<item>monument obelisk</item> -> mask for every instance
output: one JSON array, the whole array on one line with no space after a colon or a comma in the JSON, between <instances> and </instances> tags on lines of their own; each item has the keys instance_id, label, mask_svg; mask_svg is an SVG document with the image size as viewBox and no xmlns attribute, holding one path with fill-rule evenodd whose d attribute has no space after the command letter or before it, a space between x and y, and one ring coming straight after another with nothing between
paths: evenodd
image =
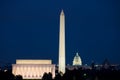
<instances>
[{"instance_id":1,"label":"monument obelisk","mask_svg":"<svg viewBox=\"0 0 120 80\"><path fill-rule=\"evenodd\" d=\"M59 72L62 72L64 75L65 71L65 17L63 9L60 14L60 25L59 38Z\"/></svg>"}]
</instances>

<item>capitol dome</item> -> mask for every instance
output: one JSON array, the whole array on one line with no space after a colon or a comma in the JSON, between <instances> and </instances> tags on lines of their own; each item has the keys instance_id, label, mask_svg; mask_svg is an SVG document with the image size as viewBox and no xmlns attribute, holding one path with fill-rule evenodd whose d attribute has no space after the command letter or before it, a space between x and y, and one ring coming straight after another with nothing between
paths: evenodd
<instances>
[{"instance_id":1,"label":"capitol dome","mask_svg":"<svg viewBox=\"0 0 120 80\"><path fill-rule=\"evenodd\" d=\"M82 65L82 62L80 57L78 53L77 52L73 60L73 65Z\"/></svg>"}]
</instances>

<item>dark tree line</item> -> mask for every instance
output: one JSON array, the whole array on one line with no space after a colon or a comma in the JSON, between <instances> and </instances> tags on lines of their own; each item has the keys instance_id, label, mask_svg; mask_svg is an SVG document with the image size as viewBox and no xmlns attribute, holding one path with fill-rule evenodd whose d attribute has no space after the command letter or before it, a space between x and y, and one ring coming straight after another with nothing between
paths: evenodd
<instances>
[{"instance_id":1,"label":"dark tree line","mask_svg":"<svg viewBox=\"0 0 120 80\"><path fill-rule=\"evenodd\" d=\"M52 76L52 75L45 73L42 79L42 80L120 80L120 70L106 69L103 68L99 70L93 69L86 69L78 68L80 69L69 70L67 69L65 74L62 75L62 77L60 73L57 73L54 79L52 79ZM51 77L49 77L50 75Z\"/></svg>"},{"instance_id":2,"label":"dark tree line","mask_svg":"<svg viewBox=\"0 0 120 80\"><path fill-rule=\"evenodd\" d=\"M50 73L44 73L43 78L42 76L42 80L120 80L120 69L118 70L111 68L104 69L106 68L97 69L93 68L94 69L87 69L77 68L79 69L70 70L66 69L66 73L65 74L57 73L56 74L55 78L52 78L52 74ZM7 71L3 70L5 71L0 70L0 80L23 80L21 75L16 75L18 76L13 75L11 70L5 70Z\"/></svg>"},{"instance_id":3,"label":"dark tree line","mask_svg":"<svg viewBox=\"0 0 120 80\"><path fill-rule=\"evenodd\" d=\"M44 73L43 78L42 76L42 80L53 80L52 77L52 73L48 72L50 73Z\"/></svg>"},{"instance_id":4,"label":"dark tree line","mask_svg":"<svg viewBox=\"0 0 120 80\"><path fill-rule=\"evenodd\" d=\"M16 75L16 76L12 74L12 71L10 70L3 70L5 71L0 70L0 80L23 80L21 75Z\"/></svg>"}]
</instances>

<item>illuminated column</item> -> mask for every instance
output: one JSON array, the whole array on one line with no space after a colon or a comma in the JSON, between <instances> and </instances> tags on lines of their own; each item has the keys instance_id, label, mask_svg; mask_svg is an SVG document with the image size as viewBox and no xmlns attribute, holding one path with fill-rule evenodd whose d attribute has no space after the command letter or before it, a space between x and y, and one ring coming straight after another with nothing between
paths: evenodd
<instances>
[{"instance_id":1,"label":"illuminated column","mask_svg":"<svg viewBox=\"0 0 120 80\"><path fill-rule=\"evenodd\" d=\"M64 75L65 71L65 16L63 11L62 9L60 16L60 27L59 40L59 72L62 72Z\"/></svg>"}]
</instances>

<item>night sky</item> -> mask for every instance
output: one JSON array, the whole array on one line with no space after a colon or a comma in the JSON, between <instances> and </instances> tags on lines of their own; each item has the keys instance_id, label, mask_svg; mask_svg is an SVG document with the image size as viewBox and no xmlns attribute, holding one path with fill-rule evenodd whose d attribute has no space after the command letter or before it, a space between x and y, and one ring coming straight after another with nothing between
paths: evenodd
<instances>
[{"instance_id":1,"label":"night sky","mask_svg":"<svg viewBox=\"0 0 120 80\"><path fill-rule=\"evenodd\" d=\"M61 10L63 9L65 14L66 22L65 26L66 30L66 64L72 64L73 58L78 51L82 59L83 63L84 64L91 64L91 60L98 64L102 64L102 62L107 58L111 64L120 64L120 0L1 0L0 3L0 64L9 63L15 63L16 58L17 59L52 59L54 64L58 64L58 60L59 32L59 19Z\"/></svg>"}]
</instances>

